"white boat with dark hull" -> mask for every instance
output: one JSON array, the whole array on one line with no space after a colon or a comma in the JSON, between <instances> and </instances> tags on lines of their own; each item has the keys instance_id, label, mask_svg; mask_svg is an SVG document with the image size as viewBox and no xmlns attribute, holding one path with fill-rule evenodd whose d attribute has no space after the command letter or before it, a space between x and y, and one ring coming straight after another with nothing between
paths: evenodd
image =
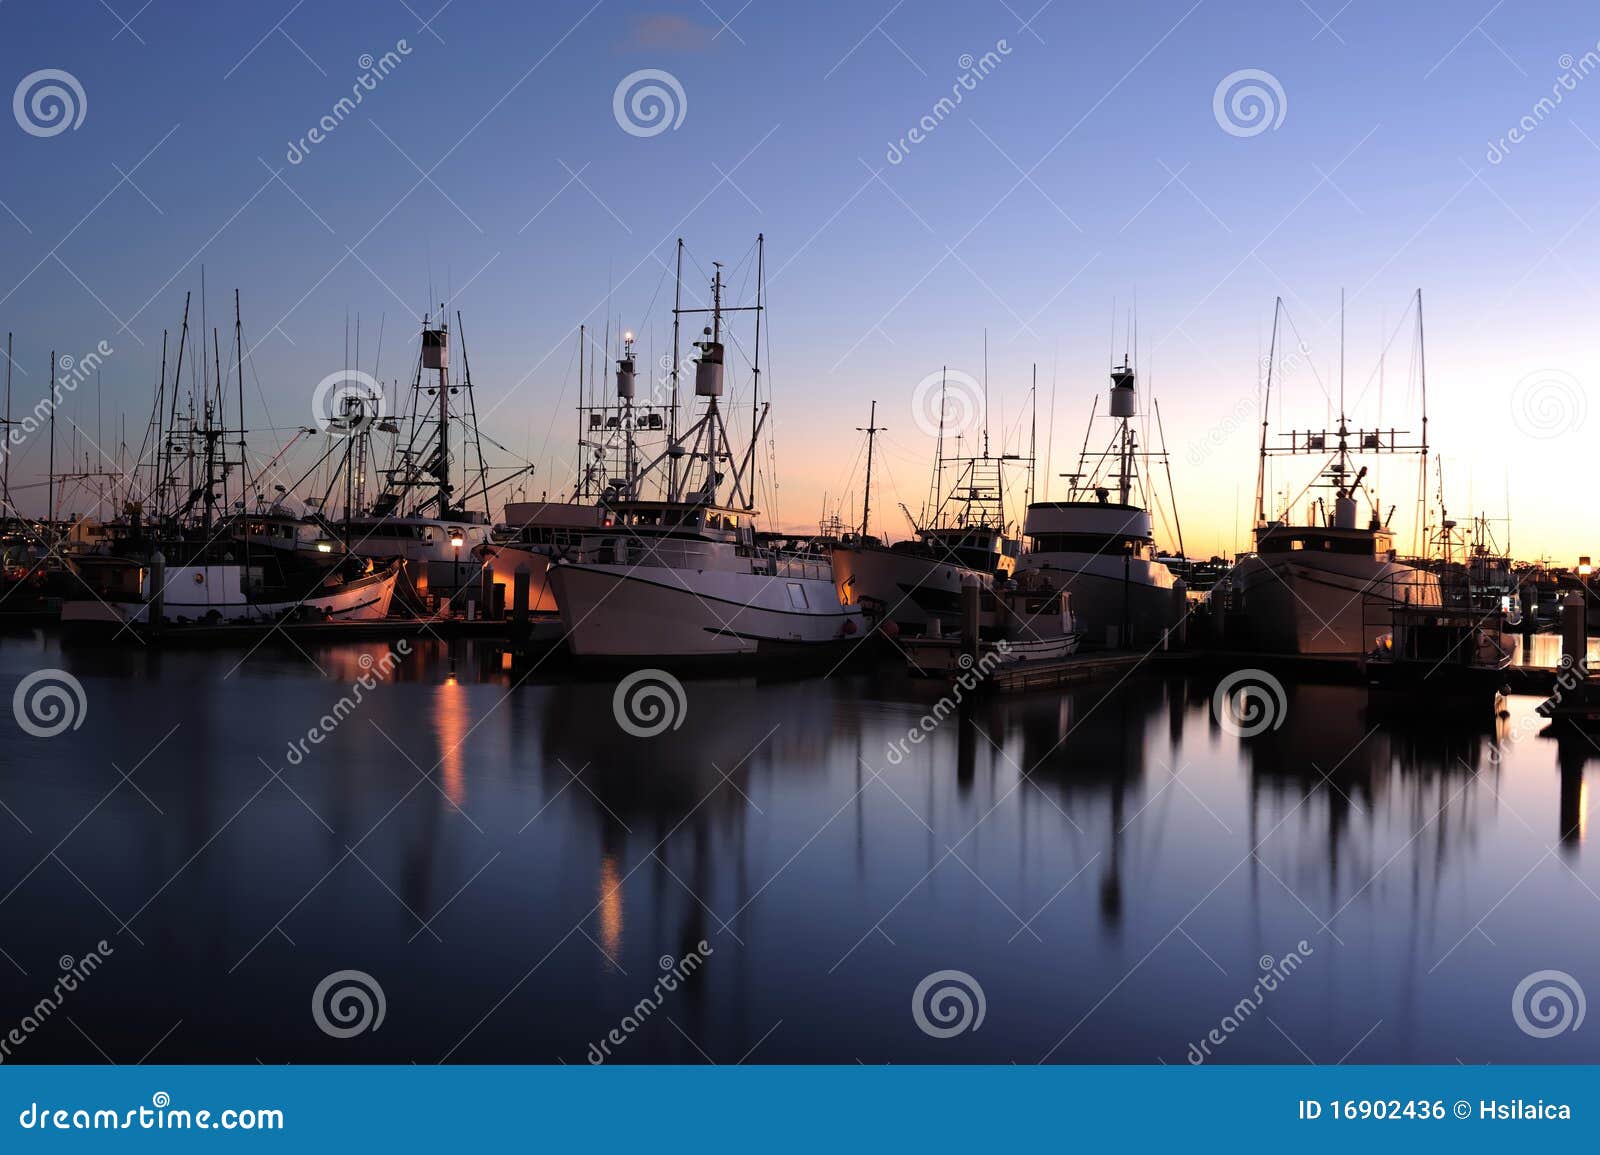
<instances>
[{"instance_id":1,"label":"white boat with dark hull","mask_svg":"<svg viewBox=\"0 0 1600 1155\"><path fill-rule=\"evenodd\" d=\"M1396 612L1442 605L1441 587L1435 573L1399 562L1394 537L1378 498L1367 486L1368 467L1355 467L1355 455L1419 455L1422 473L1419 494L1427 493L1427 466L1425 358L1420 359L1424 404L1422 440L1415 445L1404 442L1405 431L1351 429L1344 413L1342 354L1341 349L1340 414L1336 429L1291 432L1283 445L1269 445L1264 408L1257 490L1258 522L1254 532L1255 554L1239 562L1231 576L1229 613L1233 644L1267 652L1364 658L1389 631ZM1270 518L1265 510L1268 460L1278 455L1324 458L1315 478L1301 493L1317 488L1332 490L1331 513L1324 498L1309 503L1306 513L1297 519L1289 502ZM1421 291L1415 296L1419 350L1422 336ZM1278 318L1284 310L1280 298L1275 314L1272 349L1277 350ZM1270 402L1273 359L1269 359L1266 399ZM1360 516L1358 497L1369 505L1365 520Z\"/></svg>"},{"instance_id":2,"label":"white boat with dark hull","mask_svg":"<svg viewBox=\"0 0 1600 1155\"><path fill-rule=\"evenodd\" d=\"M1126 362L1111 371L1110 415L1116 424L1112 442L1091 466L1085 452L1080 462L1069 501L1036 501L1028 506L1024 529L1027 548L1018 567L1021 573L1037 575L1071 593L1074 612L1088 641L1110 647L1150 647L1169 639L1186 618L1185 588L1159 556L1155 543L1149 486L1139 472L1140 460L1164 460L1165 452L1147 456L1140 447L1133 421L1138 411L1134 370Z\"/></svg>"},{"instance_id":3,"label":"white boat with dark hull","mask_svg":"<svg viewBox=\"0 0 1600 1155\"><path fill-rule=\"evenodd\" d=\"M749 447L741 454L732 447L719 405L724 383L724 312L721 265L713 276L710 310L674 309L674 317L705 311L711 315L695 366L695 395L706 403L700 419L669 443L661 458L671 466L666 501L604 500L610 526L584 539L579 560L559 560L548 575L571 651L582 658L673 661L704 660L719 663L805 654L829 656L863 633L861 609L841 603L828 557L773 549L759 542L754 530L757 441L769 406L759 396L764 241L756 239L755 355L751 366L752 416ZM729 498L719 500L725 482Z\"/></svg>"}]
</instances>

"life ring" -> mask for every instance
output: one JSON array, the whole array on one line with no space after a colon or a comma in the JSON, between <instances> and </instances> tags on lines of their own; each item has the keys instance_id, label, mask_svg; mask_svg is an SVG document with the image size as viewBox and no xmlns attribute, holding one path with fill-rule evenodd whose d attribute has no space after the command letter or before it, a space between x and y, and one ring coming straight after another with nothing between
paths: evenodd
<instances>
[{"instance_id":1,"label":"life ring","mask_svg":"<svg viewBox=\"0 0 1600 1155\"><path fill-rule=\"evenodd\" d=\"M205 575L203 571L199 571L194 574L192 579L194 584L199 585L205 584Z\"/></svg>"}]
</instances>

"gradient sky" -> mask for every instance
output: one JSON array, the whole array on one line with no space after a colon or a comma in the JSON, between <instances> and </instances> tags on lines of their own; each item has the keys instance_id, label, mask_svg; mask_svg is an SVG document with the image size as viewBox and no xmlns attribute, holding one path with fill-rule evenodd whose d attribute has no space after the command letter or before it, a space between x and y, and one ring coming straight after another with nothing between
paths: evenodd
<instances>
[{"instance_id":1,"label":"gradient sky","mask_svg":"<svg viewBox=\"0 0 1600 1155\"><path fill-rule=\"evenodd\" d=\"M1311 351L1287 380L1288 425L1321 425L1338 378L1340 288L1346 292L1346 376L1355 420L1376 424L1378 352L1397 326L1384 371L1383 424L1417 429L1411 294L1424 290L1432 441L1442 454L1451 516L1505 513L1508 478L1518 555L1600 553L1587 517L1588 388L1600 375L1592 334L1600 199L1600 75L1573 79L1600 38L1594 7L1575 3L1182 2L1091 5L985 0L958 3L594 2L525 4L384 0L318 5L88 0L0 7L0 59L8 86L46 67L71 72L88 98L80 126L42 138L8 122L0 190L0 330L16 331L16 409L44 393L51 348L77 356L108 340L101 395L86 384L63 410L114 452L116 413L142 428L167 328L206 268L211 324L231 325L231 289L243 290L253 449L308 421L314 384L344 364L346 319L360 313L367 369L381 316L386 329L380 376L408 374L416 315L449 292L465 318L480 406L495 439L541 464L533 492L568 485L577 324L620 318L656 356L667 349L672 241L682 234L699 268L744 258L757 231L767 235L779 523L815 524L827 496L859 503L858 427L879 400L883 525L904 533L894 502L921 503L933 446L910 410L915 384L944 365L978 376L988 331L991 437L1025 449L1028 367L1039 363L1041 452L1054 382L1053 473L1065 471L1094 398L1137 295L1140 372L1161 403L1189 552L1230 549L1251 523L1259 360L1281 295ZM681 124L650 138L624 133L612 111L621 78L647 67L672 73L687 96ZM1212 108L1219 81L1245 68L1271 73L1284 92L1281 123L1252 136L1224 132ZM364 52L380 56L404 39L410 51L346 121L293 165L285 154L357 82ZM897 164L886 154L959 80L964 53L978 58L1005 42L997 66ZM1408 536L1417 483L1412 464L1384 471L1383 498ZM41 477L46 449L35 436L13 458L13 486ZM41 490L21 490L24 510L43 509ZM1526 117L1523 140L1499 144Z\"/></svg>"}]
</instances>

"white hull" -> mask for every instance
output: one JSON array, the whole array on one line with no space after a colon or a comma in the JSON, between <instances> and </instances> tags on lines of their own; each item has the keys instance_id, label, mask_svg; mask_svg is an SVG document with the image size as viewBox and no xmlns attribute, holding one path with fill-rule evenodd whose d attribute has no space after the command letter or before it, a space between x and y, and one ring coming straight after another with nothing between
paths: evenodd
<instances>
[{"instance_id":1,"label":"white hull","mask_svg":"<svg viewBox=\"0 0 1600 1155\"><path fill-rule=\"evenodd\" d=\"M932 618L947 626L960 622L962 580L968 576L988 586L990 578L958 564L884 548L841 546L832 550L833 567L840 600L859 607L866 598L883 604L886 621L893 621L898 626L921 631Z\"/></svg>"},{"instance_id":2,"label":"white hull","mask_svg":"<svg viewBox=\"0 0 1600 1155\"><path fill-rule=\"evenodd\" d=\"M1392 632L1391 609L1398 604L1437 605L1441 603L1438 581L1432 574L1398 563L1361 556L1300 552L1292 557L1248 558L1237 566L1232 581L1234 593L1233 608L1247 617L1254 647L1270 652L1361 657L1376 647L1379 636Z\"/></svg>"},{"instance_id":3,"label":"white hull","mask_svg":"<svg viewBox=\"0 0 1600 1155\"><path fill-rule=\"evenodd\" d=\"M1084 639L1110 647L1158 645L1163 639L1163 632L1177 628L1187 612L1171 571L1162 563L1119 555L1056 552L1024 554L1019 571L1041 573L1054 587L1070 591L1072 609ZM1124 622L1129 636L1123 638Z\"/></svg>"},{"instance_id":4,"label":"white hull","mask_svg":"<svg viewBox=\"0 0 1600 1155\"><path fill-rule=\"evenodd\" d=\"M387 617L398 570L391 568L297 600L266 602L246 601L241 590L243 567L235 565L169 567L165 572L162 621L168 624L273 622L288 614L303 611L307 617L330 620L375 620ZM64 602L61 617L64 625L148 623L150 615L150 603L84 599Z\"/></svg>"},{"instance_id":5,"label":"white hull","mask_svg":"<svg viewBox=\"0 0 1600 1155\"><path fill-rule=\"evenodd\" d=\"M684 658L769 656L787 651L835 645L861 635L862 619L860 608L841 606L834 583L826 578L773 576L724 570L688 570L667 567L559 563L548 575L572 653L584 657Z\"/></svg>"},{"instance_id":6,"label":"white hull","mask_svg":"<svg viewBox=\"0 0 1600 1155\"><path fill-rule=\"evenodd\" d=\"M557 599L548 577L553 563L550 555L537 549L514 545L489 545L482 552L488 556L483 566L491 572L492 581L505 587L506 607L513 607L516 574L523 571L529 573L529 607L532 612L553 613L557 608Z\"/></svg>"},{"instance_id":7,"label":"white hull","mask_svg":"<svg viewBox=\"0 0 1600 1155\"><path fill-rule=\"evenodd\" d=\"M965 658L959 639L906 639L901 643L912 671L928 675L956 674L977 667L983 670L1062 659L1077 652L1079 638L1076 632L1039 639L1007 642L1003 651L997 643L982 642L977 663Z\"/></svg>"}]
</instances>

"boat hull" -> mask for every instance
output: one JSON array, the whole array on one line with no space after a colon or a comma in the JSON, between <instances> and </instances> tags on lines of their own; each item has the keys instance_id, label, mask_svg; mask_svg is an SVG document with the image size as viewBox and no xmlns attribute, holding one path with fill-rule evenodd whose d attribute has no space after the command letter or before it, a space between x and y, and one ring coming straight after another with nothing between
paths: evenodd
<instances>
[{"instance_id":1,"label":"boat hull","mask_svg":"<svg viewBox=\"0 0 1600 1155\"><path fill-rule=\"evenodd\" d=\"M264 623L298 615L313 620L371 621L387 617L399 570L397 564L332 588L319 588L304 597L264 601L246 601L241 591L240 566L177 566L165 571L162 623L179 626L188 623ZM149 624L151 607L148 601L77 599L62 604L61 622L65 629L88 631L109 627L118 630L128 624Z\"/></svg>"},{"instance_id":2,"label":"boat hull","mask_svg":"<svg viewBox=\"0 0 1600 1155\"><path fill-rule=\"evenodd\" d=\"M1362 658L1376 647L1380 637L1390 631L1394 611L1397 607L1442 604L1436 576L1403 564L1358 556L1300 554L1300 560L1254 557L1239 563L1233 578L1233 610L1237 621L1242 619L1249 636L1230 639L1265 652Z\"/></svg>"},{"instance_id":3,"label":"boat hull","mask_svg":"<svg viewBox=\"0 0 1600 1155\"><path fill-rule=\"evenodd\" d=\"M549 576L571 652L580 658L653 660L781 658L793 654L841 649L863 635L861 609L840 604L833 581L822 578L789 578L750 573L563 562L551 568Z\"/></svg>"},{"instance_id":4,"label":"boat hull","mask_svg":"<svg viewBox=\"0 0 1600 1155\"><path fill-rule=\"evenodd\" d=\"M1122 646L1143 647L1159 645L1183 624L1187 606L1171 572L1164 564L1120 556L1065 553L1024 555L1021 570L1040 573L1055 587L1070 592L1072 609L1085 642L1110 648Z\"/></svg>"},{"instance_id":5,"label":"boat hull","mask_svg":"<svg viewBox=\"0 0 1600 1155\"><path fill-rule=\"evenodd\" d=\"M969 578L987 586L990 577L966 567L925 556L882 548L840 546L831 551L840 600L851 606L873 601L884 606L881 621L893 621L901 630L924 631L932 620L946 627L960 623L962 582Z\"/></svg>"}]
</instances>

